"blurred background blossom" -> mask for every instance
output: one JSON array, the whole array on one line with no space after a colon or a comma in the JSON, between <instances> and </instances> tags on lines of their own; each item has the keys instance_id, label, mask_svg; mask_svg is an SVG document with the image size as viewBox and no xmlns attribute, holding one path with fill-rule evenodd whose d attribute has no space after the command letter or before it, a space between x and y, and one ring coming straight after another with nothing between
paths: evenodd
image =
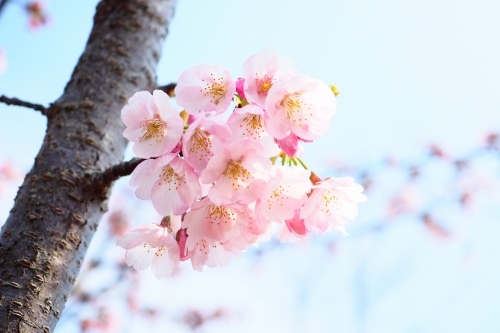
<instances>
[{"instance_id":1,"label":"blurred background blossom","mask_svg":"<svg viewBox=\"0 0 500 333\"><path fill-rule=\"evenodd\" d=\"M46 11L46 6L45 2L41 1L33 1L29 2L25 5L25 9L28 15L29 23L29 27L34 30L42 27L48 23L49 17Z\"/></svg>"},{"instance_id":2,"label":"blurred background blossom","mask_svg":"<svg viewBox=\"0 0 500 333\"><path fill-rule=\"evenodd\" d=\"M6 53L4 49L0 47L0 75L2 75L7 69L7 64Z\"/></svg>"},{"instance_id":3,"label":"blurred background blossom","mask_svg":"<svg viewBox=\"0 0 500 333\"><path fill-rule=\"evenodd\" d=\"M346 226L349 236L334 233L305 238L294 244L280 244L276 237L251 250L227 267L196 272L185 261L170 278L157 281L149 270L138 272L124 265L124 251L114 244L126 230L160 219L149 203L137 200L126 178L116 183L108 212L95 237L56 332L143 332L150 329L178 332L397 332L499 332L500 272L498 264L500 257L500 105L497 97L500 86L500 2L487 0L475 1L386 0L370 3L363 1L254 1L250 3L218 0L202 2L180 0L157 74L160 85L176 81L179 74L188 68L201 63L223 64L235 78L241 75L242 62L266 46L291 59L303 73L339 87L337 114L331 121L331 130L316 143L306 144L305 162L322 177L351 175L365 187L369 202L361 205L358 218ZM0 73L6 52L9 56L9 67L0 78L0 94L46 105L59 97L88 37L96 1L74 2L51 0L49 9L34 1L24 7L9 3L0 17ZM40 146L45 130L45 118L31 110L0 105L0 224L6 219L16 193ZM58 21L35 35L22 27L27 22L46 23L47 11Z\"/></svg>"}]
</instances>

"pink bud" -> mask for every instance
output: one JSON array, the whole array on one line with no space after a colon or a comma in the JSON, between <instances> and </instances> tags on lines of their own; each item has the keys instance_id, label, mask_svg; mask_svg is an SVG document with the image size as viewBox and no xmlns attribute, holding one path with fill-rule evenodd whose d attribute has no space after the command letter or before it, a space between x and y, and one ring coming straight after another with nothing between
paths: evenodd
<instances>
[{"instance_id":1,"label":"pink bud","mask_svg":"<svg viewBox=\"0 0 500 333\"><path fill-rule=\"evenodd\" d=\"M182 229L181 229L177 232L176 239L178 243L180 251L180 261L184 261L189 259L189 254L186 247L186 242L188 237L187 230L188 229L184 228Z\"/></svg>"},{"instance_id":2,"label":"pink bud","mask_svg":"<svg viewBox=\"0 0 500 333\"><path fill-rule=\"evenodd\" d=\"M318 175L313 172L311 172L310 179L313 185L315 185L323 180L318 176Z\"/></svg>"},{"instance_id":3,"label":"pink bud","mask_svg":"<svg viewBox=\"0 0 500 333\"><path fill-rule=\"evenodd\" d=\"M246 99L244 91L244 87L245 79L243 78L239 78L235 83L236 87L236 91L239 96L243 99Z\"/></svg>"},{"instance_id":4,"label":"pink bud","mask_svg":"<svg viewBox=\"0 0 500 333\"><path fill-rule=\"evenodd\" d=\"M276 140L276 142L284 153L290 157L298 158L302 157L304 151L303 147L300 142L298 137L294 134L290 132L290 135L280 140Z\"/></svg>"},{"instance_id":5,"label":"pink bud","mask_svg":"<svg viewBox=\"0 0 500 333\"><path fill-rule=\"evenodd\" d=\"M285 221L287 227L290 232L295 234L298 236L302 236L306 235L307 231L305 224L303 219L300 219L300 210L296 210L293 218Z\"/></svg>"}]
</instances>

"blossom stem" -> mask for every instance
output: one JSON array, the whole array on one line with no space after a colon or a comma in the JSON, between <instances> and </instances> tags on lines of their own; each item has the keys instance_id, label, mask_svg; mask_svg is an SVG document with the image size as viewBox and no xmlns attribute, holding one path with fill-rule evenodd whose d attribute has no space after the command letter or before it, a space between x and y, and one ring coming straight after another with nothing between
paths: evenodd
<instances>
[{"instance_id":1,"label":"blossom stem","mask_svg":"<svg viewBox=\"0 0 500 333\"><path fill-rule=\"evenodd\" d=\"M169 215L164 217L163 217L160 224L163 227L169 228L167 229L169 230L167 231L172 232L171 225L171 216Z\"/></svg>"},{"instance_id":2,"label":"blossom stem","mask_svg":"<svg viewBox=\"0 0 500 333\"><path fill-rule=\"evenodd\" d=\"M186 126L188 126L188 123L189 115L184 109L183 111L181 111L179 115L180 115L183 120L183 122L186 130Z\"/></svg>"},{"instance_id":3,"label":"blossom stem","mask_svg":"<svg viewBox=\"0 0 500 333\"><path fill-rule=\"evenodd\" d=\"M309 169L305 163L299 158L296 158L297 161L302 165L304 169L309 170Z\"/></svg>"},{"instance_id":4,"label":"blossom stem","mask_svg":"<svg viewBox=\"0 0 500 333\"><path fill-rule=\"evenodd\" d=\"M283 167L287 162L290 164L290 157L288 156L289 155L283 154L282 159L282 163Z\"/></svg>"},{"instance_id":5,"label":"blossom stem","mask_svg":"<svg viewBox=\"0 0 500 333\"><path fill-rule=\"evenodd\" d=\"M241 108L249 104L247 100L241 97L239 94L235 93L234 96L236 106Z\"/></svg>"}]
</instances>

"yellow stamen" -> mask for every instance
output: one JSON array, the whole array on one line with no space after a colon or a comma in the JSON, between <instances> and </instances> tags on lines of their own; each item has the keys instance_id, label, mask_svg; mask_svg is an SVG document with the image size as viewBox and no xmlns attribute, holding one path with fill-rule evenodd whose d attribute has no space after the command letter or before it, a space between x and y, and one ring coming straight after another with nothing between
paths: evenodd
<instances>
[{"instance_id":1,"label":"yellow stamen","mask_svg":"<svg viewBox=\"0 0 500 333\"><path fill-rule=\"evenodd\" d=\"M230 209L231 208L212 205L211 204L207 212L208 214L207 219L210 220L211 224L217 223L215 224L219 225L222 221L223 224L227 224L228 222L232 224L236 221L236 214Z\"/></svg>"},{"instance_id":2,"label":"yellow stamen","mask_svg":"<svg viewBox=\"0 0 500 333\"><path fill-rule=\"evenodd\" d=\"M264 77L260 79L258 78L255 79L255 83L258 89L258 95L261 96L267 96L268 92L271 88L275 80L274 80L271 78L267 77L267 75L264 75Z\"/></svg>"},{"instance_id":3,"label":"yellow stamen","mask_svg":"<svg viewBox=\"0 0 500 333\"><path fill-rule=\"evenodd\" d=\"M140 142L150 139L155 139L156 142L161 142L164 137L166 136L167 132L166 125L161 119L155 118L155 119L147 121L146 123L140 126L143 133L142 138L141 136Z\"/></svg>"},{"instance_id":4,"label":"yellow stamen","mask_svg":"<svg viewBox=\"0 0 500 333\"><path fill-rule=\"evenodd\" d=\"M211 76L212 76L213 83L206 83L206 86L199 92L203 92L203 90L205 90L204 94L205 98L206 96L210 96L211 99L210 102L215 104L216 106L222 100L223 100L226 94L226 85L224 79L225 78L218 78L214 77L212 72Z\"/></svg>"}]
</instances>

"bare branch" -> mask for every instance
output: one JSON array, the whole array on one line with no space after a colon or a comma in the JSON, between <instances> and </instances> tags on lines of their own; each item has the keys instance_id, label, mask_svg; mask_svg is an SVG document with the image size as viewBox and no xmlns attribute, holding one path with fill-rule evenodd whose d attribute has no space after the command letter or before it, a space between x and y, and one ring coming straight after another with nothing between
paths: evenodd
<instances>
[{"instance_id":1,"label":"bare branch","mask_svg":"<svg viewBox=\"0 0 500 333\"><path fill-rule=\"evenodd\" d=\"M46 110L48 109L44 107L45 106L39 104L35 104L28 102L23 101L16 98L9 98L4 95L0 96L0 102L2 102L8 105L15 105L30 108L39 111L43 114L46 115Z\"/></svg>"},{"instance_id":2,"label":"bare branch","mask_svg":"<svg viewBox=\"0 0 500 333\"><path fill-rule=\"evenodd\" d=\"M109 186L112 182L117 180L122 177L130 175L139 164L145 160L141 158L134 158L129 161L123 162L119 164L112 166L104 171L100 173L93 175L92 180L92 186L103 187Z\"/></svg>"},{"instance_id":3,"label":"bare branch","mask_svg":"<svg viewBox=\"0 0 500 333\"><path fill-rule=\"evenodd\" d=\"M1 14L3 10L5 5L7 4L8 0L1 0L0 3L0 14Z\"/></svg>"},{"instance_id":4,"label":"bare branch","mask_svg":"<svg viewBox=\"0 0 500 333\"><path fill-rule=\"evenodd\" d=\"M157 89L164 91L170 97L175 97L175 93L174 90L176 87L177 83L171 83L163 86L159 86Z\"/></svg>"}]
</instances>

